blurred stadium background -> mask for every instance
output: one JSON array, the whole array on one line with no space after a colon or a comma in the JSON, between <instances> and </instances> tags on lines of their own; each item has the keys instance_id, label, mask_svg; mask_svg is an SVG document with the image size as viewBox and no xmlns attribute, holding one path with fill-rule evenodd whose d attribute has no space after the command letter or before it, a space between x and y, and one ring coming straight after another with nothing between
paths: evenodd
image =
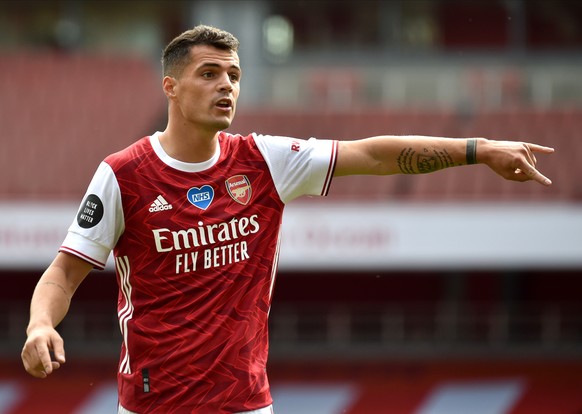
<instances>
[{"instance_id":1,"label":"blurred stadium background","mask_svg":"<svg viewBox=\"0 0 582 414\"><path fill-rule=\"evenodd\" d=\"M337 178L327 200L302 199L289 206L285 221L283 253L271 317L271 376L277 414L473 414L582 414L582 99L582 3L576 0L364 0L358 1L284 0L174 1L21 0L0 2L0 281L0 413L106 413L115 411L115 376L120 339L116 318L116 283L112 268L91 275L78 292L61 330L67 346L68 363L49 380L39 381L25 375L19 360L33 287L60 244L94 170L103 157L166 125L165 102L160 86L160 51L178 33L200 22L225 28L240 38L244 77L237 118L230 130L294 136L349 139L378 134L416 134L525 140L556 147L555 155L538 157L540 169L554 181L552 188L506 182L480 166L419 176Z\"/></svg>"}]
</instances>

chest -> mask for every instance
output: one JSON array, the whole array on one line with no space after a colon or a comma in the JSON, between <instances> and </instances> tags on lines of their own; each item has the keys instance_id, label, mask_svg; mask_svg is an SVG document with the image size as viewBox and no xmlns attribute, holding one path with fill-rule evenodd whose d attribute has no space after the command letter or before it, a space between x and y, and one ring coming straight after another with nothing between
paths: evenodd
<instances>
[{"instance_id":1,"label":"chest","mask_svg":"<svg viewBox=\"0 0 582 414\"><path fill-rule=\"evenodd\" d=\"M176 170L158 162L124 170L118 177L122 201L124 224L124 239L128 238L135 244L141 243L150 245L160 243L159 235L171 235L176 240L176 234L194 244L218 244L256 233L260 228L264 229L280 221L283 207L266 164L261 158L247 156L238 158L234 156L225 157L213 167L201 172L188 172Z\"/></svg>"}]
</instances>

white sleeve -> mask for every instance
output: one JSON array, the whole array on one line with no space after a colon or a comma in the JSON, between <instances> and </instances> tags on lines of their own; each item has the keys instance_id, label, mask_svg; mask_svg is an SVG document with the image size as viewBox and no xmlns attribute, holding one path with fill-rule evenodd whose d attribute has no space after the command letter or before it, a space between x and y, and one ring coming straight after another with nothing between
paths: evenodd
<instances>
[{"instance_id":1,"label":"white sleeve","mask_svg":"<svg viewBox=\"0 0 582 414\"><path fill-rule=\"evenodd\" d=\"M97 169L89 185L76 217L70 227L60 250L77 256L89 262L99 269L104 268L110 253L113 249L124 229L124 220L120 190L114 172L107 163L102 162Z\"/></svg>"},{"instance_id":2,"label":"white sleeve","mask_svg":"<svg viewBox=\"0 0 582 414\"><path fill-rule=\"evenodd\" d=\"M288 137L253 134L254 139L269 168L277 190L282 201L286 203L302 195L317 195L326 196L330 186L337 156L337 140L323 140L312 138L308 140L297 139Z\"/></svg>"}]
</instances>

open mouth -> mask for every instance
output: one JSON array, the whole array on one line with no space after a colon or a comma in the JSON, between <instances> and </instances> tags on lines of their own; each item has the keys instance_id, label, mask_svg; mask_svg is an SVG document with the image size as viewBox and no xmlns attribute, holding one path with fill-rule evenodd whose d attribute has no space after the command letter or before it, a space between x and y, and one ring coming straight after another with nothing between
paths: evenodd
<instances>
[{"instance_id":1,"label":"open mouth","mask_svg":"<svg viewBox=\"0 0 582 414\"><path fill-rule=\"evenodd\" d=\"M232 109L232 100L227 98L223 98L225 99L220 99L220 100L216 102L216 106L219 108L227 110Z\"/></svg>"}]
</instances>

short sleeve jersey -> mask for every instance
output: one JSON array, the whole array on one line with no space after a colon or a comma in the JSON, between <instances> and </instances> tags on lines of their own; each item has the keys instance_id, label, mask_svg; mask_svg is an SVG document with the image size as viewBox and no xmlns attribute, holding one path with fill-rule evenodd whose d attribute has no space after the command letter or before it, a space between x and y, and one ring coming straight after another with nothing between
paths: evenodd
<instances>
[{"instance_id":1,"label":"short sleeve jersey","mask_svg":"<svg viewBox=\"0 0 582 414\"><path fill-rule=\"evenodd\" d=\"M112 250L119 285L118 316L123 339L119 363L118 388L121 405L131 411L141 413L229 413L253 410L272 404L266 370L268 347L267 321L277 267L282 216L285 204L300 195L327 195L337 155L337 140L303 140L254 134L243 136L220 132L215 155L207 162L191 164L172 159L162 150L157 133L141 139L127 148L106 158L97 170L60 250L80 257L99 268L103 268Z\"/></svg>"}]
</instances>

